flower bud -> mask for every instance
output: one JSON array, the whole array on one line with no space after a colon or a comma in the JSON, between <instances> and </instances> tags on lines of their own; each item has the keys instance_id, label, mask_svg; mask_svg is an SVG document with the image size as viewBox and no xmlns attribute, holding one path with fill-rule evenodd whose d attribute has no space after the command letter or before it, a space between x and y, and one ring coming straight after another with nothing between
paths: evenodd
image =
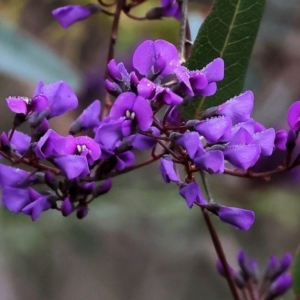
<instances>
[{"instance_id":1,"label":"flower bud","mask_svg":"<svg viewBox=\"0 0 300 300\"><path fill-rule=\"evenodd\" d=\"M67 198L66 197L62 203L61 208L62 215L65 217L69 216L73 211L74 209L74 205L70 200L68 197Z\"/></svg>"},{"instance_id":2,"label":"flower bud","mask_svg":"<svg viewBox=\"0 0 300 300\"><path fill-rule=\"evenodd\" d=\"M82 219L86 216L88 212L88 208L84 206L80 206L77 210L76 215L78 219Z\"/></svg>"}]
</instances>

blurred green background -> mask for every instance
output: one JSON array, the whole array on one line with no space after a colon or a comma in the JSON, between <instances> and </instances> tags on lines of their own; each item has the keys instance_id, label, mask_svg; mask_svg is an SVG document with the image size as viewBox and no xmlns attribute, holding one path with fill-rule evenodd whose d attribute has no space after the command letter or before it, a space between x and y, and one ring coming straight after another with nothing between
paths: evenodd
<instances>
[{"instance_id":1,"label":"blurred green background","mask_svg":"<svg viewBox=\"0 0 300 300\"><path fill-rule=\"evenodd\" d=\"M164 185L156 164L137 171L115 178L112 190L91 205L88 217L80 221L73 216L65 218L55 211L46 212L34 223L26 216L17 216L0 208L0 300L83 300L168 300L231 299L226 283L215 270L216 256L199 210L195 208L188 210L175 185ZM105 69L111 19L101 14L74 25L67 30L62 29L50 13L52 9L71 3L88 3L87 1L47 0L0 0L0 117L1 130L10 130L13 115L6 107L5 97L16 95L31 96L37 81L42 79L47 83L62 79L68 81L78 93L80 102L79 109L52 121L53 127L61 134L67 134L69 123L77 117L81 110L95 99L103 97L103 76ZM235 256L241 247L252 257L257 258L262 270L270 254L282 256L287 250L294 254L300 241L299 170L267 182L221 176L208 177L215 200L224 204L252 209L256 212L256 222L249 232L237 231L213 218L220 235L229 261L235 267ZM300 99L300 0L273 0L268 2L251 61L245 88L254 90L256 99L255 118L266 125L286 129L286 110L293 101ZM146 38L151 39L164 38L177 44L179 24L174 20L137 22L129 20L123 16L116 48L116 61L125 61L130 68L132 51L137 44ZM209 0L190 1L190 20L192 29L195 33L209 10L211 4ZM133 12L141 16L159 1L149 1ZM291 293L283 299L292 299Z\"/></svg>"}]
</instances>

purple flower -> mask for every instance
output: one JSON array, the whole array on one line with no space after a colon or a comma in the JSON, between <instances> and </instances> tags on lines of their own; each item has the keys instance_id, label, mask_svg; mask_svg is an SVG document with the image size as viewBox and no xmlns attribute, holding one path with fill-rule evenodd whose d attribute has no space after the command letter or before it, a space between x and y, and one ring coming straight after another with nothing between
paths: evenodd
<instances>
[{"instance_id":1,"label":"purple flower","mask_svg":"<svg viewBox=\"0 0 300 300\"><path fill-rule=\"evenodd\" d=\"M54 162L59 168L64 175L69 179L71 179L82 176L87 176L90 172L87 159L86 156L70 155L62 155L54 158Z\"/></svg>"},{"instance_id":2,"label":"purple flower","mask_svg":"<svg viewBox=\"0 0 300 300\"><path fill-rule=\"evenodd\" d=\"M7 186L3 188L2 195L2 204L9 210L14 213L20 213L25 206L29 204L31 200L28 193L28 189L26 189L18 188L14 187Z\"/></svg>"},{"instance_id":3,"label":"purple flower","mask_svg":"<svg viewBox=\"0 0 300 300\"><path fill-rule=\"evenodd\" d=\"M27 187L30 183L34 181L35 177L34 175L30 175L31 173L18 168L11 167L6 165L0 164L0 186L1 188L10 187L20 188Z\"/></svg>"},{"instance_id":4,"label":"purple flower","mask_svg":"<svg viewBox=\"0 0 300 300\"><path fill-rule=\"evenodd\" d=\"M195 129L199 134L203 135L209 144L212 144L218 142L226 142L230 139L232 123L231 118L224 116L218 116L220 117L215 117L201 121L199 123L195 125Z\"/></svg>"},{"instance_id":5,"label":"purple flower","mask_svg":"<svg viewBox=\"0 0 300 300\"><path fill-rule=\"evenodd\" d=\"M164 88L160 86L157 86L156 89L155 100L158 102L162 102L168 105L178 105L183 102L183 98L175 93L169 88Z\"/></svg>"},{"instance_id":6,"label":"purple flower","mask_svg":"<svg viewBox=\"0 0 300 300\"><path fill-rule=\"evenodd\" d=\"M287 121L291 129L295 131L299 131L300 129L300 101L296 101L298 102L293 103L288 110L287 117Z\"/></svg>"},{"instance_id":7,"label":"purple flower","mask_svg":"<svg viewBox=\"0 0 300 300\"><path fill-rule=\"evenodd\" d=\"M211 174L223 173L224 171L224 163L225 165L224 159L224 155L222 151L220 150L211 150L205 151L203 148L199 147L197 152L194 158L193 157L193 161L197 167L201 170L203 170Z\"/></svg>"},{"instance_id":8,"label":"purple flower","mask_svg":"<svg viewBox=\"0 0 300 300\"><path fill-rule=\"evenodd\" d=\"M181 15L181 11L178 3L177 0L161 0L161 3L163 11L163 15L169 17L173 17L177 19L178 20L180 20L182 16Z\"/></svg>"},{"instance_id":9,"label":"purple flower","mask_svg":"<svg viewBox=\"0 0 300 300\"><path fill-rule=\"evenodd\" d=\"M275 130L272 128L270 128L263 131L257 132L253 135L253 142L261 147L261 155L268 156L270 156L273 152L274 148L275 134Z\"/></svg>"},{"instance_id":10,"label":"purple flower","mask_svg":"<svg viewBox=\"0 0 300 300\"><path fill-rule=\"evenodd\" d=\"M56 18L63 28L67 28L76 22L87 18L93 13L99 12L100 10L100 6L93 4L90 4L86 5L69 5L62 7L60 7L52 11L52 15Z\"/></svg>"},{"instance_id":11,"label":"purple flower","mask_svg":"<svg viewBox=\"0 0 300 300\"><path fill-rule=\"evenodd\" d=\"M146 40L138 46L134 53L133 58L133 65L136 70L142 75L147 75L151 69L154 74L166 75L172 74L174 70L180 65L179 62L178 52L175 46L167 41L161 40L152 41L150 40Z\"/></svg>"},{"instance_id":12,"label":"purple flower","mask_svg":"<svg viewBox=\"0 0 300 300\"><path fill-rule=\"evenodd\" d=\"M86 157L89 164L92 165L95 161L99 159L101 155L101 149L98 143L91 138L87 136L80 136L76 137L70 136L66 136L65 146L59 151L58 155L68 155L73 154L77 155L84 156Z\"/></svg>"},{"instance_id":13,"label":"purple flower","mask_svg":"<svg viewBox=\"0 0 300 300\"><path fill-rule=\"evenodd\" d=\"M121 118L124 118L131 121L131 127L137 126L140 130L147 131L151 126L153 121L152 116L152 109L148 101L141 96L137 96L131 92L125 92L120 95L116 100L110 111L109 117L113 119L117 120Z\"/></svg>"},{"instance_id":14,"label":"purple flower","mask_svg":"<svg viewBox=\"0 0 300 300\"><path fill-rule=\"evenodd\" d=\"M19 131L15 130L11 139L11 144L14 145L18 153L22 155L27 151L30 145L31 139L31 137ZM10 136L11 131L9 131L8 136Z\"/></svg>"},{"instance_id":15,"label":"purple flower","mask_svg":"<svg viewBox=\"0 0 300 300\"><path fill-rule=\"evenodd\" d=\"M151 81L150 80L146 78L142 78L138 84L137 88L138 94L146 99L151 99L154 97L156 90L156 84Z\"/></svg>"},{"instance_id":16,"label":"purple flower","mask_svg":"<svg viewBox=\"0 0 300 300\"><path fill-rule=\"evenodd\" d=\"M35 153L38 158L43 159L47 158L54 155L55 156L60 155L62 151L65 147L67 141L65 137L59 135L54 131L50 128L46 133L39 141L35 147L34 150Z\"/></svg>"},{"instance_id":17,"label":"purple flower","mask_svg":"<svg viewBox=\"0 0 300 300\"><path fill-rule=\"evenodd\" d=\"M135 159L135 157L133 153L129 151L125 151L127 152L119 153L116 156L116 163L114 167L115 169L119 171L122 170L127 167L132 165L134 163Z\"/></svg>"},{"instance_id":18,"label":"purple flower","mask_svg":"<svg viewBox=\"0 0 300 300\"><path fill-rule=\"evenodd\" d=\"M275 139L274 143L276 148L282 150L286 150L287 136L288 135L286 131L284 130L280 130L276 132Z\"/></svg>"},{"instance_id":19,"label":"purple flower","mask_svg":"<svg viewBox=\"0 0 300 300\"><path fill-rule=\"evenodd\" d=\"M194 158L200 144L199 136L198 133L194 132L187 132L183 134L177 134L175 135L173 134L175 141L176 144L184 148L187 152L190 158ZM169 137L172 138L172 135Z\"/></svg>"},{"instance_id":20,"label":"purple flower","mask_svg":"<svg viewBox=\"0 0 300 300\"><path fill-rule=\"evenodd\" d=\"M254 143L253 139L249 132L245 128L240 128L233 138L228 144L223 152L226 159L234 166L243 169L247 169L255 164L260 157L261 149L259 145Z\"/></svg>"},{"instance_id":21,"label":"purple flower","mask_svg":"<svg viewBox=\"0 0 300 300\"><path fill-rule=\"evenodd\" d=\"M157 143L156 139L152 137L146 136L142 134L136 134L131 137L130 138L130 142L131 146L135 149L142 150L146 150L151 149L155 147ZM151 133L152 135L156 136L160 136L160 130L155 127L150 127Z\"/></svg>"},{"instance_id":22,"label":"purple flower","mask_svg":"<svg viewBox=\"0 0 300 300\"><path fill-rule=\"evenodd\" d=\"M192 208L193 204L197 204L201 206L206 206L207 202L203 195L197 182L195 180L194 182L187 184L185 184L185 183L180 186L179 193L186 201L188 208Z\"/></svg>"},{"instance_id":23,"label":"purple flower","mask_svg":"<svg viewBox=\"0 0 300 300\"><path fill-rule=\"evenodd\" d=\"M101 122L101 123L96 132L95 137L95 141L100 144L102 150L102 158L107 158L103 156L104 155L103 151L113 151L121 140L125 137L130 135L131 131L130 124L131 126L131 124L130 120L126 120L123 118L117 119L119 120L114 120L108 117Z\"/></svg>"},{"instance_id":24,"label":"purple flower","mask_svg":"<svg viewBox=\"0 0 300 300\"><path fill-rule=\"evenodd\" d=\"M66 217L70 215L74 210L74 204L70 201L69 197L68 197L64 199L61 206L61 211L63 216Z\"/></svg>"},{"instance_id":25,"label":"purple flower","mask_svg":"<svg viewBox=\"0 0 300 300\"><path fill-rule=\"evenodd\" d=\"M99 126L100 122L99 117L101 109L101 105L99 100L96 100L88 106L75 121L71 124L69 132L72 134L75 134L81 131L85 131L89 129L92 129Z\"/></svg>"},{"instance_id":26,"label":"purple flower","mask_svg":"<svg viewBox=\"0 0 300 300\"><path fill-rule=\"evenodd\" d=\"M32 219L32 221L35 221L40 215L43 212L50 209L52 205L50 201L51 196L44 196L40 194L34 190L30 188L28 190L29 197L31 201L32 202L28 204L22 209L22 213L27 214L25 215L30 215Z\"/></svg>"},{"instance_id":27,"label":"purple flower","mask_svg":"<svg viewBox=\"0 0 300 300\"><path fill-rule=\"evenodd\" d=\"M78 100L77 97L70 86L66 83L62 81L59 81L51 84L45 85L44 86L43 82L39 82L36 88L33 99L42 99L47 102L47 107L49 110L49 114L47 118L51 118L57 116L62 115L68 111L76 108L78 104Z\"/></svg>"},{"instance_id":28,"label":"purple flower","mask_svg":"<svg viewBox=\"0 0 300 300\"><path fill-rule=\"evenodd\" d=\"M254 100L254 96L252 92L248 91L227 101L219 106L218 110L218 114L230 117L232 119L232 123L235 124L241 122L247 121L250 117L253 108Z\"/></svg>"},{"instance_id":29,"label":"purple flower","mask_svg":"<svg viewBox=\"0 0 300 300\"><path fill-rule=\"evenodd\" d=\"M221 221L229 224L238 229L246 231L251 227L254 222L255 218L255 215L253 211L243 209L234 207L228 207L215 203L209 203L206 207L206 209L217 215L220 219Z\"/></svg>"},{"instance_id":30,"label":"purple flower","mask_svg":"<svg viewBox=\"0 0 300 300\"><path fill-rule=\"evenodd\" d=\"M272 284L270 287L268 292L265 298L267 300L271 300L283 294L292 286L293 280L291 275L286 273L285 273L276 278L276 279Z\"/></svg>"},{"instance_id":31,"label":"purple flower","mask_svg":"<svg viewBox=\"0 0 300 300\"><path fill-rule=\"evenodd\" d=\"M159 168L163 178L166 183L170 183L171 181L175 182L179 182L180 181L176 172L174 168L174 164L172 160L167 156L165 157L160 159L160 164Z\"/></svg>"}]
</instances>

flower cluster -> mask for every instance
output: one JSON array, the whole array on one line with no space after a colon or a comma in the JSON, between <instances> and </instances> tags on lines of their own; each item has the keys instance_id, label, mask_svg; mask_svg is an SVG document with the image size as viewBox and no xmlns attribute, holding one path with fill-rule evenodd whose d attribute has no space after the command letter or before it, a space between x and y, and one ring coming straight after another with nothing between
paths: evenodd
<instances>
[{"instance_id":1,"label":"flower cluster","mask_svg":"<svg viewBox=\"0 0 300 300\"><path fill-rule=\"evenodd\" d=\"M107 5L103 4L104 7L98 4L93 4L83 5L73 4L57 8L51 12L54 17L55 17L62 27L66 29L75 23L82 20L86 19L92 15L101 12L112 16L113 14L109 12L104 9ZM181 10L177 0L161 0L161 6L152 8L146 13L144 18L137 18L139 20L143 19L148 20L153 20L160 19L163 17L172 17L178 20L182 19L181 18ZM127 5L125 0L122 8L123 12L129 17L134 19L135 17L129 14L130 9L138 5L143 3L145 1L133 1ZM102 0L98 2L102 5Z\"/></svg>"},{"instance_id":2,"label":"flower cluster","mask_svg":"<svg viewBox=\"0 0 300 300\"><path fill-rule=\"evenodd\" d=\"M180 64L176 47L165 40L147 41L139 45L133 55L134 71L128 72L122 63L118 63L113 59L108 64L108 73L110 78L105 85L108 93L116 98L108 115L100 121L100 102L96 100L71 124L68 136L62 136L49 127L49 119L59 116L76 107L78 103L77 97L66 82L58 82L46 85L40 82L31 98L23 97L7 97L7 105L15 115L12 131L7 133L3 132L0 138L0 154L14 165L22 163L31 168L27 171L1 164L0 169L1 176L2 202L11 211L31 215L34 221L43 211L51 208L59 210L65 217L75 211L80 219L87 214L88 205L97 197L109 191L112 184L112 177L158 160L160 161L159 169L165 183L173 182L178 185L180 194L185 200L190 209L194 204L215 214L223 221L241 230L248 230L254 221L254 212L234 207L227 207L204 197L194 175L200 172L215 174L224 173L227 165L234 169L248 170L255 165L260 157L272 155L276 135L273 128L266 129L251 118L254 99L252 92L248 91L202 113L198 119L185 121L180 117L179 106L190 103L197 96L211 96L217 91L217 83L224 78L224 61L219 57L200 70L190 70ZM135 150L151 150L150 160L135 166ZM31 134L27 135L16 129L23 123L29 124ZM48 191L32 188L42 182L48 186Z\"/></svg>"},{"instance_id":3,"label":"flower cluster","mask_svg":"<svg viewBox=\"0 0 300 300\"><path fill-rule=\"evenodd\" d=\"M259 276L259 271L256 260L248 257L242 249L237 256L237 261L240 268L238 272L229 266L230 272L235 284L247 300L248 295L252 299L272 300L284 294L292 285L292 276L287 272L292 262L292 256L288 253L285 254L280 261L275 255L271 256L262 277ZM217 268L220 274L225 277L225 271L221 262L217 261Z\"/></svg>"}]
</instances>

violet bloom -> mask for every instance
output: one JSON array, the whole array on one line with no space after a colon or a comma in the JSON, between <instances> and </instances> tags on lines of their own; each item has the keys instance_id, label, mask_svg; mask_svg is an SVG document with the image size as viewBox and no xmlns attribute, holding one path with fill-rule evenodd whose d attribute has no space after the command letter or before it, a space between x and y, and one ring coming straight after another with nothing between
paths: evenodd
<instances>
[{"instance_id":1,"label":"violet bloom","mask_svg":"<svg viewBox=\"0 0 300 300\"><path fill-rule=\"evenodd\" d=\"M276 133L274 142L275 146L275 148L282 150L286 150L287 137L288 135L286 131L284 130L278 130Z\"/></svg>"},{"instance_id":2,"label":"violet bloom","mask_svg":"<svg viewBox=\"0 0 300 300\"><path fill-rule=\"evenodd\" d=\"M285 273L276 278L276 279L272 284L270 287L268 292L265 298L265 300L270 300L274 299L279 296L283 294L292 286L293 280L291 275L286 273Z\"/></svg>"},{"instance_id":3,"label":"violet bloom","mask_svg":"<svg viewBox=\"0 0 300 300\"><path fill-rule=\"evenodd\" d=\"M61 136L51 129L49 129L46 133L39 141L35 147L34 150L35 153L38 158L43 159L47 158L51 156L55 156L60 155L66 145L67 141L65 137Z\"/></svg>"},{"instance_id":4,"label":"violet bloom","mask_svg":"<svg viewBox=\"0 0 300 300\"><path fill-rule=\"evenodd\" d=\"M69 197L68 197L64 199L61 206L61 211L63 216L66 217L70 215L74 210L74 204L70 201Z\"/></svg>"},{"instance_id":5,"label":"violet bloom","mask_svg":"<svg viewBox=\"0 0 300 300\"><path fill-rule=\"evenodd\" d=\"M58 8L52 11L52 15L56 18L63 28L67 28L76 22L83 20L87 18L92 14L100 11L100 6L98 5L93 4L89 4L87 5L69 5L61 7Z\"/></svg>"},{"instance_id":6,"label":"violet bloom","mask_svg":"<svg viewBox=\"0 0 300 300\"><path fill-rule=\"evenodd\" d=\"M194 158L200 144L199 136L198 133L194 132L187 132L183 134L171 134L170 138L175 140L175 144L184 148L187 152L190 158Z\"/></svg>"},{"instance_id":7,"label":"violet bloom","mask_svg":"<svg viewBox=\"0 0 300 300\"><path fill-rule=\"evenodd\" d=\"M19 131L15 130L13 134L11 139L11 143L16 149L18 153L22 155L26 153L26 152L29 148L31 140L31 138L30 136ZM11 131L9 131L8 136L10 136Z\"/></svg>"},{"instance_id":8,"label":"violet bloom","mask_svg":"<svg viewBox=\"0 0 300 300\"><path fill-rule=\"evenodd\" d=\"M252 92L251 91L247 91L244 93L239 95L232 98L219 106L217 113L221 115L224 115L229 117L232 119L232 123L235 124L241 122L247 121L250 117L253 108L254 102L254 96Z\"/></svg>"},{"instance_id":9,"label":"violet bloom","mask_svg":"<svg viewBox=\"0 0 300 300\"><path fill-rule=\"evenodd\" d=\"M11 167L6 165L0 164L0 187L4 189L5 187L9 187L22 188L26 187L32 182L36 179L35 175L30 175L31 173L18 168Z\"/></svg>"},{"instance_id":10,"label":"violet bloom","mask_svg":"<svg viewBox=\"0 0 300 300\"><path fill-rule=\"evenodd\" d=\"M48 104L46 109L49 109L49 114L47 117L48 119L53 117L62 115L68 111L76 108L78 104L78 99L71 87L66 83L62 81L59 81L51 84L45 85L44 86L43 82L39 82L36 88L33 99L37 98L37 99L41 98L46 99Z\"/></svg>"},{"instance_id":11,"label":"violet bloom","mask_svg":"<svg viewBox=\"0 0 300 300\"><path fill-rule=\"evenodd\" d=\"M62 81L52 83L44 86L43 82L39 82L36 88L34 95L31 99L24 97L10 97L6 99L8 106L12 111L16 113L20 113L26 115L33 112L40 113L48 111L45 115L48 119L52 117L58 116L64 114L64 113L77 107L78 103L78 99L70 86L66 83Z\"/></svg>"},{"instance_id":12,"label":"violet bloom","mask_svg":"<svg viewBox=\"0 0 300 300\"><path fill-rule=\"evenodd\" d=\"M112 152L123 138L129 136L131 133L131 121L124 118L120 118L116 120L106 117L100 124L96 132L95 137L95 141L100 144L102 151L102 158L106 158L103 152L104 151Z\"/></svg>"},{"instance_id":13,"label":"violet bloom","mask_svg":"<svg viewBox=\"0 0 300 300\"><path fill-rule=\"evenodd\" d=\"M142 134L136 134L130 137L130 144L134 149L143 150L153 149L156 145L157 143L157 139L156 141L155 137L146 136ZM153 135L158 137L159 135L160 137L160 132L158 128L154 127L150 127L151 133Z\"/></svg>"},{"instance_id":14,"label":"violet bloom","mask_svg":"<svg viewBox=\"0 0 300 300\"><path fill-rule=\"evenodd\" d=\"M147 75L151 70L153 74L165 75L172 74L175 69L180 65L179 61L178 52L175 46L167 41L161 40L152 41L150 40L146 40L138 46L134 53L133 58L133 65L136 70L142 75Z\"/></svg>"},{"instance_id":15,"label":"violet bloom","mask_svg":"<svg viewBox=\"0 0 300 300\"><path fill-rule=\"evenodd\" d=\"M198 71L206 77L207 84L205 87L203 84L203 79L200 81L202 85L199 85L199 80L197 77L197 71L190 71L190 80L192 88L195 94L195 95L202 96L210 96L216 93L217 87L216 82L223 80L224 76L224 60L221 58L216 58L202 69Z\"/></svg>"},{"instance_id":16,"label":"violet bloom","mask_svg":"<svg viewBox=\"0 0 300 300\"><path fill-rule=\"evenodd\" d=\"M274 148L275 134L275 130L272 128L270 128L263 131L257 132L253 135L253 142L261 147L261 155L268 156L270 156L273 152Z\"/></svg>"},{"instance_id":17,"label":"violet bloom","mask_svg":"<svg viewBox=\"0 0 300 300\"><path fill-rule=\"evenodd\" d=\"M42 195L30 187L28 190L29 197L31 201L32 202L28 204L22 209L22 213L26 214L31 216L32 221L35 221L41 214L43 212L47 210L51 209L52 205L51 202L51 198L55 197L51 195L47 195L47 196Z\"/></svg>"},{"instance_id":18,"label":"violet bloom","mask_svg":"<svg viewBox=\"0 0 300 300\"><path fill-rule=\"evenodd\" d=\"M184 183L180 186L179 190L179 194L186 200L186 205L187 203L188 208L192 208L193 204L196 204L202 206L206 206L207 202L203 195L197 182L195 181L193 182L188 184Z\"/></svg>"},{"instance_id":19,"label":"violet bloom","mask_svg":"<svg viewBox=\"0 0 300 300\"><path fill-rule=\"evenodd\" d=\"M228 142L230 138L231 132L232 122L230 117L222 116L218 116L220 117L215 117L204 120L195 125L195 129L200 135L204 136L207 141L207 143L212 144L218 142Z\"/></svg>"},{"instance_id":20,"label":"violet bloom","mask_svg":"<svg viewBox=\"0 0 300 300\"><path fill-rule=\"evenodd\" d=\"M287 115L287 121L291 129L295 131L300 131L300 101L296 101L298 102L293 103L288 110Z\"/></svg>"},{"instance_id":21,"label":"violet bloom","mask_svg":"<svg viewBox=\"0 0 300 300\"><path fill-rule=\"evenodd\" d=\"M72 124L71 124L69 132L72 134L75 134L81 131L85 131L89 129L92 129L99 126L100 124L100 120L99 120L101 109L101 105L99 100L96 100L88 106Z\"/></svg>"},{"instance_id":22,"label":"violet bloom","mask_svg":"<svg viewBox=\"0 0 300 300\"><path fill-rule=\"evenodd\" d=\"M255 164L259 158L261 153L261 149L259 145L254 142L252 137L248 131L241 127L232 139L226 146L223 152L226 159L234 166L243 169L247 169Z\"/></svg>"},{"instance_id":23,"label":"violet bloom","mask_svg":"<svg viewBox=\"0 0 300 300\"><path fill-rule=\"evenodd\" d=\"M99 144L91 138L87 136L81 136L75 137L71 136L67 136L65 142L65 146L59 151L59 155L78 155L86 157L89 164L90 165L92 165L95 161L99 159L101 155L101 150Z\"/></svg>"},{"instance_id":24,"label":"violet bloom","mask_svg":"<svg viewBox=\"0 0 300 300\"><path fill-rule=\"evenodd\" d=\"M178 176L174 168L174 164L170 157L169 156L165 156L165 157L160 159L160 164L159 169L163 178L166 183L170 183L171 181L175 182L179 182L180 181Z\"/></svg>"},{"instance_id":25,"label":"violet bloom","mask_svg":"<svg viewBox=\"0 0 300 300\"><path fill-rule=\"evenodd\" d=\"M235 228L246 231L249 230L252 225L253 224L255 219L255 215L253 211L243 209L234 207L228 207L215 203L209 203L205 208L218 216L222 222L227 223L231 225Z\"/></svg>"},{"instance_id":26,"label":"violet bloom","mask_svg":"<svg viewBox=\"0 0 300 300\"><path fill-rule=\"evenodd\" d=\"M210 150L206 151L201 147L199 147L195 156L193 159L194 164L201 170L203 170L211 174L216 174L225 172L224 171L224 164L225 166L224 156L223 152L220 150Z\"/></svg>"},{"instance_id":27,"label":"violet bloom","mask_svg":"<svg viewBox=\"0 0 300 300\"><path fill-rule=\"evenodd\" d=\"M143 131L147 131L151 126L153 121L152 116L153 115L151 106L147 100L140 96L136 96L133 92L125 92L120 95L116 100L110 111L109 117L113 119L117 120L121 118L124 118L131 121L131 128L137 127Z\"/></svg>"}]
</instances>

